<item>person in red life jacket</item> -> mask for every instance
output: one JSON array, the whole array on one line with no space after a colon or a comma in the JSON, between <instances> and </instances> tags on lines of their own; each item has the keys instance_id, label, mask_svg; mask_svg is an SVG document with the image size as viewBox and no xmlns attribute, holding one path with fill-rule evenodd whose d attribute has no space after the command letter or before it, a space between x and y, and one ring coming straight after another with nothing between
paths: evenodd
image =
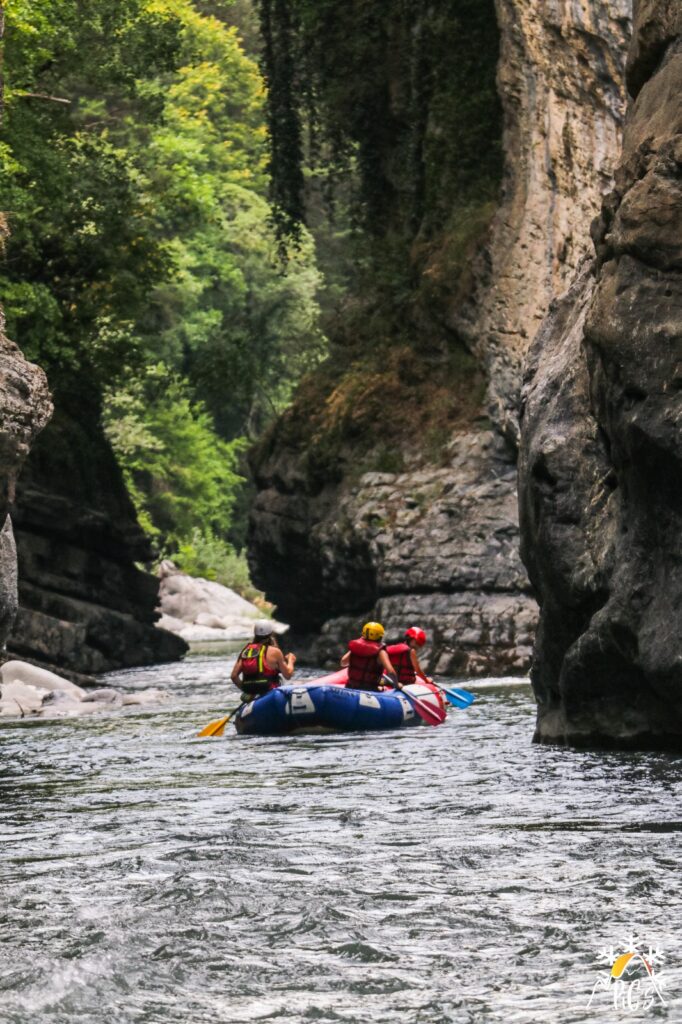
<instances>
[{"instance_id":1,"label":"person in red life jacket","mask_svg":"<svg viewBox=\"0 0 682 1024\"><path fill-rule=\"evenodd\" d=\"M384 627L377 622L369 622L363 627L361 637L350 641L348 650L341 660L341 667L348 667L348 675L347 688L376 691L380 689L382 678L385 674L396 680L396 673L387 654L385 644L383 643Z\"/></svg>"},{"instance_id":2,"label":"person in red life jacket","mask_svg":"<svg viewBox=\"0 0 682 1024\"><path fill-rule=\"evenodd\" d=\"M256 623L254 630L254 639L243 648L233 668L231 675L232 682L239 687L247 698L257 697L281 685L282 677L287 680L293 676L296 659L295 654L284 655L277 644L271 622L264 621Z\"/></svg>"},{"instance_id":3,"label":"person in red life jacket","mask_svg":"<svg viewBox=\"0 0 682 1024\"><path fill-rule=\"evenodd\" d=\"M417 654L417 650L425 645L427 639L426 634L421 628L413 626L405 631L404 640L387 647L386 652L397 673L398 683L402 686L414 683L418 677L426 682L430 681L421 668Z\"/></svg>"}]
</instances>

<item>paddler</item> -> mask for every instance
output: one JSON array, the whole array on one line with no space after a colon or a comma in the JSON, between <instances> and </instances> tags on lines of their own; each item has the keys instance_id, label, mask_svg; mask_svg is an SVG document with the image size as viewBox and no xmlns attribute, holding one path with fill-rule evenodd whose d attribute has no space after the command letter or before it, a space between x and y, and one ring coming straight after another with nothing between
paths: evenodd
<instances>
[{"instance_id":1,"label":"paddler","mask_svg":"<svg viewBox=\"0 0 682 1024\"><path fill-rule=\"evenodd\" d=\"M412 626L405 630L403 641L387 646L386 652L397 673L398 682L401 686L413 684L418 677L424 681L430 682L420 665L417 650L424 646L427 640L426 632L419 627Z\"/></svg>"},{"instance_id":2,"label":"paddler","mask_svg":"<svg viewBox=\"0 0 682 1024\"><path fill-rule=\"evenodd\" d=\"M296 656L291 653L284 655L277 644L272 623L267 621L260 621L255 624L253 641L244 647L236 661L231 674L232 681L248 699L253 699L281 685L282 679L288 680L293 676Z\"/></svg>"},{"instance_id":3,"label":"paddler","mask_svg":"<svg viewBox=\"0 0 682 1024\"><path fill-rule=\"evenodd\" d=\"M375 691L380 689L383 676L388 675L392 682L397 680L397 676L386 650L386 646L383 641L385 631L382 624L375 622L368 622L363 627L361 637L350 641L348 650L342 658L340 663L343 668L348 667L348 675L347 688Z\"/></svg>"}]
</instances>

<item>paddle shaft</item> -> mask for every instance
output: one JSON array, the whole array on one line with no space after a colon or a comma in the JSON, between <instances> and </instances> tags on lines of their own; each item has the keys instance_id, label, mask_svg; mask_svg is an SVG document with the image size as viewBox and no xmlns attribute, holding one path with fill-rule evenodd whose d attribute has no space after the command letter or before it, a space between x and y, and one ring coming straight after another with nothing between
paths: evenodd
<instances>
[{"instance_id":1,"label":"paddle shaft","mask_svg":"<svg viewBox=\"0 0 682 1024\"><path fill-rule=\"evenodd\" d=\"M241 708L244 702L242 702L226 716L211 723L198 733L198 737L221 736L225 727Z\"/></svg>"},{"instance_id":2,"label":"paddle shaft","mask_svg":"<svg viewBox=\"0 0 682 1024\"><path fill-rule=\"evenodd\" d=\"M408 701L425 723L434 726L440 724L444 721L445 717L444 713L440 714L434 709L427 705L420 699L406 691L400 684L384 674L383 680L388 683Z\"/></svg>"}]
</instances>

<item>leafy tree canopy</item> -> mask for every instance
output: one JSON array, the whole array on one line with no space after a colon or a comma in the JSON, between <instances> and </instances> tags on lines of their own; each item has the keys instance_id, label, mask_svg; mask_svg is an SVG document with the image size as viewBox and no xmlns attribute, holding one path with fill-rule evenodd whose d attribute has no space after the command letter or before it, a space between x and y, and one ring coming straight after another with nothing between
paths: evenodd
<instances>
[{"instance_id":1,"label":"leafy tree canopy","mask_svg":"<svg viewBox=\"0 0 682 1024\"><path fill-rule=\"evenodd\" d=\"M317 325L319 280L312 241L307 235L283 266L267 197L269 187L265 86L256 63L246 55L230 15L233 9L248 28L250 8L241 0L8 0L5 59L6 113L0 157L3 194L12 232L0 276L9 329L28 355L46 368L57 403L96 424L105 400L105 425L147 528L164 543L180 544L198 532L219 539L228 536L240 479L236 464L244 435L253 436L286 403L299 376L324 355L324 340Z\"/></svg>"}]
</instances>

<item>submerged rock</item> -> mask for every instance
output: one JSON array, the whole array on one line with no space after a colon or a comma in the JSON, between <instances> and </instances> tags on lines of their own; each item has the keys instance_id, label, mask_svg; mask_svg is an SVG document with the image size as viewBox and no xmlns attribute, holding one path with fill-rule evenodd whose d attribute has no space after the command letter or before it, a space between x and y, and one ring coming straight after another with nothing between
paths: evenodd
<instances>
[{"instance_id":1,"label":"submerged rock","mask_svg":"<svg viewBox=\"0 0 682 1024\"><path fill-rule=\"evenodd\" d=\"M639 4L629 75L633 99L615 188L593 230L598 260L586 269L569 294L553 309L531 352L525 385L520 490L523 554L542 606L532 677L539 705L536 738L541 741L640 747L682 747L682 263L682 15L677 4L648 1Z\"/></svg>"},{"instance_id":2,"label":"submerged rock","mask_svg":"<svg viewBox=\"0 0 682 1024\"><path fill-rule=\"evenodd\" d=\"M17 660L7 662L0 667L0 717L16 717L39 716L45 718L70 717L86 715L123 706L157 703L167 698L165 692L155 688L127 694L108 687L87 690L56 674L43 668Z\"/></svg>"}]
</instances>

